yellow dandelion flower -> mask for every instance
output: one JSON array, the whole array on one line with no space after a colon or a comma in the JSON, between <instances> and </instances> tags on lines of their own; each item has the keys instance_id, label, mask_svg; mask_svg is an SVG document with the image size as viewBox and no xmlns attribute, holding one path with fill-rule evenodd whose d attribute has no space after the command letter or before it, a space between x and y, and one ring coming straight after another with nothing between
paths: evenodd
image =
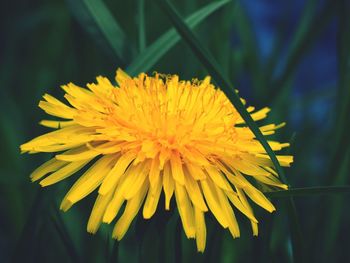
<instances>
[{"instance_id":1,"label":"yellow dandelion flower","mask_svg":"<svg viewBox=\"0 0 350 263\"><path fill-rule=\"evenodd\" d=\"M87 227L88 232L95 233L102 222L111 224L120 210L124 209L113 230L113 237L119 240L124 236L134 218L142 207L143 218L148 219L152 217L156 210L163 189L165 198L165 209L169 211L172 197L174 196L186 237L196 239L198 251L204 251L206 240L205 212L211 212L223 228L228 228L233 237L238 237L240 233L233 208L237 209L251 221L253 234L258 235L257 220L254 215L248 199L270 212L275 210L273 205L255 185L287 189L286 185L280 182L269 157L223 92L210 83L210 77L206 77L203 81L180 81L178 76L165 76L156 74L152 77L142 73L138 77L132 78L118 68L116 76L117 88L107 78L97 77L97 84L88 84L86 89L70 83L63 87L68 105L47 94L43 96L44 100L38 106L48 114L65 120L43 120L40 124L56 130L35 138L21 146L21 151L30 153L45 152L61 152L35 170L31 175L32 181L40 180L40 186L52 185L74 174L84 167L90 165L89 169L79 178L65 196L61 204L61 209L66 211L74 204L98 188L98 196L92 210ZM255 121L264 119L269 111L268 107L254 112L254 107L246 107ZM263 135L270 135L283 125L270 124L260 127ZM292 161L292 156L276 155L282 166L289 166ZM290 144L269 141L271 148L276 152Z\"/></svg>"}]
</instances>

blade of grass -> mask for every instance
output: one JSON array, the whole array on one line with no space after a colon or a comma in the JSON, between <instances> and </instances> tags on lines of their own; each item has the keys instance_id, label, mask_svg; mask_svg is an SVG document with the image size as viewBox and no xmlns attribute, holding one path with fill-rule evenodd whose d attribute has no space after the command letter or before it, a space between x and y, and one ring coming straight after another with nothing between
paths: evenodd
<instances>
[{"instance_id":1,"label":"blade of grass","mask_svg":"<svg viewBox=\"0 0 350 263\"><path fill-rule=\"evenodd\" d=\"M0 162L2 173L14 174L11 176L1 176L0 184L6 185L14 183L19 183L23 182L23 174L20 173L24 171L24 162L20 158L18 151L18 145L24 140L25 136L23 133L24 129L23 124L24 122L20 113L17 105L12 98L8 96L4 91L0 91L0 96L3 100L0 106L0 135L3 140L2 150L1 153L5 155L6 153L6 158L2 158ZM11 116L5 113L11 110Z\"/></svg>"},{"instance_id":2,"label":"blade of grass","mask_svg":"<svg viewBox=\"0 0 350 263\"><path fill-rule=\"evenodd\" d=\"M287 183L287 182L282 169L274 153L251 116L246 109L239 97L235 91L233 86L227 78L222 75L216 62L210 53L203 47L199 41L183 21L177 11L173 8L167 0L156 0L163 11L168 17L178 32L201 62L225 94L235 107L245 122L254 134L256 138L261 144L266 151L274 165L277 172L280 176L283 182ZM303 240L297 216L295 205L293 199L289 197L288 202L289 217L291 218L291 231L293 242L294 261L301 262L305 261Z\"/></svg>"},{"instance_id":3,"label":"blade of grass","mask_svg":"<svg viewBox=\"0 0 350 263\"><path fill-rule=\"evenodd\" d=\"M106 240L105 245L106 243L105 252L105 262L107 263L111 262L110 261L111 252L110 254L111 247L111 242L110 233L106 233L106 238L105 238Z\"/></svg>"},{"instance_id":4,"label":"blade of grass","mask_svg":"<svg viewBox=\"0 0 350 263\"><path fill-rule=\"evenodd\" d=\"M175 237L175 262L179 263L183 262L182 247L182 239L181 241L182 235L182 228L181 219L180 216L177 220L176 226Z\"/></svg>"},{"instance_id":5,"label":"blade of grass","mask_svg":"<svg viewBox=\"0 0 350 263\"><path fill-rule=\"evenodd\" d=\"M264 75L261 70L261 64L259 56L258 51L259 50L256 37L254 33L251 21L248 15L246 10L239 1L235 1L235 8L236 8L234 24L232 26L236 29L235 32L238 36L239 41L241 41L241 45L245 55L245 60L247 64L247 68L250 73L252 77L252 87L254 90L254 94L257 94L257 97L259 97L262 90L261 79Z\"/></svg>"},{"instance_id":6,"label":"blade of grass","mask_svg":"<svg viewBox=\"0 0 350 263\"><path fill-rule=\"evenodd\" d=\"M287 190L283 190L268 192L264 192L264 196L265 195L272 198L289 197L310 196L326 195L341 194L345 194L350 193L350 185L343 185L339 186L318 186L299 188L292 188Z\"/></svg>"},{"instance_id":7,"label":"blade of grass","mask_svg":"<svg viewBox=\"0 0 350 263\"><path fill-rule=\"evenodd\" d=\"M350 111L350 91L349 87L350 81L350 76L348 73L350 69L350 52L349 48L350 42L350 36L348 32L350 24L349 13L349 4L345 1L341 1L339 5L339 17L340 15L338 38L338 58L339 78L338 85L339 85L337 97L337 106L336 110L338 111L336 123L336 129L334 141L334 146L328 173L327 183L337 184L345 179L340 176L348 176L343 174L339 173L340 165L344 160L345 154L350 143L350 138L347 131L348 122Z\"/></svg>"},{"instance_id":8,"label":"blade of grass","mask_svg":"<svg viewBox=\"0 0 350 263\"><path fill-rule=\"evenodd\" d=\"M110 258L110 262L112 263L119 262L119 241L114 241L113 239L112 244L112 248Z\"/></svg>"},{"instance_id":9,"label":"blade of grass","mask_svg":"<svg viewBox=\"0 0 350 263\"><path fill-rule=\"evenodd\" d=\"M343 218L344 215L345 217L344 208L346 205L347 200L342 196L336 196L328 201L325 206L327 208L326 213L325 219L322 225L326 225L324 232L324 253L328 262L332 261L332 253L334 249L337 244L337 239L341 233L343 226L342 222L346 222ZM342 167L339 169L340 177L342 177L344 181L348 183L349 180L347 179L350 171L350 151L349 149L345 155L346 156L344 162L339 164Z\"/></svg>"},{"instance_id":10,"label":"blade of grass","mask_svg":"<svg viewBox=\"0 0 350 263\"><path fill-rule=\"evenodd\" d=\"M126 36L121 27L115 19L108 8L102 0L66 0L71 11L82 27L88 33L89 33L94 40L99 42L99 44L112 50L112 54L114 54L114 59L123 65L129 60L132 52L130 44Z\"/></svg>"},{"instance_id":11,"label":"blade of grass","mask_svg":"<svg viewBox=\"0 0 350 263\"><path fill-rule=\"evenodd\" d=\"M319 14L314 15L311 23L309 19L310 14L307 12L305 12L304 17L301 21L299 28L292 39L295 39L288 52L287 61L280 77L272 84L272 88L267 97L269 102L273 101L283 92L286 87L286 83L290 80L290 78L293 74L298 64L303 57L310 48L317 38L322 32L326 26L333 16L335 7L336 6L333 1L327 1L327 3L323 9ZM312 1L307 5L312 8L313 0L309 0ZM305 10L310 11L310 7Z\"/></svg>"},{"instance_id":12,"label":"blade of grass","mask_svg":"<svg viewBox=\"0 0 350 263\"><path fill-rule=\"evenodd\" d=\"M266 92L270 87L270 86L273 81L275 70L279 68L278 64L281 60L281 55L283 50L285 35L285 33L288 29L288 16L283 16L282 20L279 24L277 30L276 39L272 51L264 68L264 73L263 92L261 93L261 97L265 102L268 98L268 92ZM301 39L305 33L304 31L308 29L314 14L316 10L315 6L318 2L315 0L308 0L305 4L301 18L299 24L292 40L289 50L294 50L299 43ZM286 13L290 11L291 6L287 6L282 11Z\"/></svg>"},{"instance_id":13,"label":"blade of grass","mask_svg":"<svg viewBox=\"0 0 350 263\"><path fill-rule=\"evenodd\" d=\"M51 217L54 226L66 249L68 254L73 262L80 262L79 256L72 240L61 217L60 213L59 213L57 208L53 208L52 210L53 210Z\"/></svg>"},{"instance_id":14,"label":"blade of grass","mask_svg":"<svg viewBox=\"0 0 350 263\"><path fill-rule=\"evenodd\" d=\"M144 0L138 0L138 26L139 32L138 30L139 36L138 34L139 42L139 50L141 54L144 50L146 46L146 42L145 25L145 20L144 13L145 15L144 4Z\"/></svg>"},{"instance_id":15,"label":"blade of grass","mask_svg":"<svg viewBox=\"0 0 350 263\"><path fill-rule=\"evenodd\" d=\"M350 50L349 52L350 37L348 33L348 29L350 25L349 10L350 5L348 1L343 0L338 2L337 8L339 19L339 29L337 37L338 50L338 65L339 73L337 103L335 110L337 112L336 129L334 139L334 145L330 164L328 169L327 182L335 185L340 184L345 184L349 183L350 162L350 140L348 135L347 128L350 110L350 91L349 87L350 81L350 77L348 73L350 69ZM327 224L324 236L325 244L324 248L325 254L325 260L330 261L333 257L332 253L334 250L337 243L337 239L341 232L342 217L344 214L344 206L346 202L342 196L338 196L328 201L328 205L324 207L329 207L323 225Z\"/></svg>"},{"instance_id":16,"label":"blade of grass","mask_svg":"<svg viewBox=\"0 0 350 263\"><path fill-rule=\"evenodd\" d=\"M134 75L139 73L143 71L145 72L151 69L151 67L157 63L168 51L172 47L181 39L175 29L170 29L150 45L141 53L136 57L126 70L130 75ZM230 2L229 0L224 0L217 2L211 3L202 8L195 12L186 19L186 22L190 28L193 28L200 23L211 14L226 4Z\"/></svg>"},{"instance_id":17,"label":"blade of grass","mask_svg":"<svg viewBox=\"0 0 350 263\"><path fill-rule=\"evenodd\" d=\"M24 226L23 227L22 232L18 239L14 252L12 260L14 262L23 262L23 258L29 261L34 260L35 254L36 239L38 236L38 231L39 227L42 222L43 218L38 215L42 213L43 208L47 202L48 196L44 196L43 192L38 189L30 209Z\"/></svg>"},{"instance_id":18,"label":"blade of grass","mask_svg":"<svg viewBox=\"0 0 350 263\"><path fill-rule=\"evenodd\" d=\"M237 15L241 13L239 7L238 2L235 2L235 4L231 4L226 6L218 11L214 18L210 19L211 18L206 19L206 23L197 30L198 34L204 35L208 35L208 29L210 32L210 36L205 39L206 40L202 39L207 47L215 53L215 57L220 65L223 65L224 74L231 77L235 81L235 74L233 74L234 70L231 63L235 61L231 58L239 52L232 52L232 45L239 46L239 47L243 46L245 47L244 41L240 42L241 39L237 40L235 38L230 41L222 41L222 36L225 35L229 36L232 35L233 29L232 25L236 24L237 19ZM192 56L186 56L186 61L184 61L184 64L194 65L190 67L186 67L186 72L191 72L196 71L200 75L204 73L202 67L196 63L192 63ZM221 25L215 28L215 30L211 30L211 19L215 19L217 25ZM244 52L240 49L241 54L246 54L250 52ZM191 52L189 49L187 52ZM237 37L240 38L241 36Z\"/></svg>"}]
</instances>

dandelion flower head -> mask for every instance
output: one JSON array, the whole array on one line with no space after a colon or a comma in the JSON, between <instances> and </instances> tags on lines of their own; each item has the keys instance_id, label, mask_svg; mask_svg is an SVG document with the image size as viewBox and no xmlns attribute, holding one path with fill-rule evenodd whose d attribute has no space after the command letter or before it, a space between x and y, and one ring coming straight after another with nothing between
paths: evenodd
<instances>
[{"instance_id":1,"label":"dandelion flower head","mask_svg":"<svg viewBox=\"0 0 350 263\"><path fill-rule=\"evenodd\" d=\"M42 120L41 124L54 130L21 145L21 151L31 153L46 152L55 153L54 157L35 170L31 175L32 181L40 180L40 186L50 186L76 173L84 167L88 167L67 193L61 204L61 209L66 211L74 204L94 191L98 192L86 229L93 234L97 231L101 223L110 223L116 219L112 237L119 240L124 236L134 218L141 209L144 219L150 219L156 211L160 198L165 198L165 206L157 209L175 209L175 204L180 216L185 234L189 238L195 238L198 251L204 251L206 239L205 213L211 213L222 227L229 230L233 237L239 237L240 231L234 212L241 212L250 220L253 234L258 235L258 222L254 215L251 205L251 201L270 212L275 210L274 206L264 195L261 189L276 188L288 189L286 185L281 183L269 157L264 149L244 122L235 108L220 89L215 88L208 77L201 81L181 81L177 75L166 76L155 73L152 77L142 73L134 79L118 68L116 76L117 86L113 85L107 78L97 76L97 84L88 84L86 88L79 87L71 83L62 86L67 104L47 94L43 96L44 100L40 101L39 107L57 119L53 120ZM269 111L268 107L255 111L254 107L248 106L247 110L255 121L264 119ZM259 127L265 136L270 135L283 125L270 124ZM277 155L278 160L282 166L289 166L293 156ZM268 141L273 151L278 151L290 144Z\"/></svg>"}]
</instances>

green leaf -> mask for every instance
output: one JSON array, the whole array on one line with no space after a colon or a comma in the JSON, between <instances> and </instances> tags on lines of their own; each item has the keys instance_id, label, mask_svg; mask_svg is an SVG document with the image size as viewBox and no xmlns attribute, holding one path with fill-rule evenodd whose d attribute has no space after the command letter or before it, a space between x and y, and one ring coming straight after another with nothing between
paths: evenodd
<instances>
[{"instance_id":1,"label":"green leaf","mask_svg":"<svg viewBox=\"0 0 350 263\"><path fill-rule=\"evenodd\" d=\"M170 29L155 41L134 59L132 63L126 70L130 75L133 75L150 70L152 66L156 64L159 59L163 57L168 51L172 47L181 39L175 29ZM211 3L200 9L191 15L185 20L189 27L193 28L201 22L211 14L226 4L230 2L229 0L222 0L224 1L215 2Z\"/></svg>"},{"instance_id":2,"label":"green leaf","mask_svg":"<svg viewBox=\"0 0 350 263\"><path fill-rule=\"evenodd\" d=\"M264 196L265 195L272 198L289 197L310 196L314 196L325 195L350 193L350 186L348 185L345 185L341 186L319 186L300 188L293 188L288 190L284 190L268 192L264 192Z\"/></svg>"},{"instance_id":3,"label":"green leaf","mask_svg":"<svg viewBox=\"0 0 350 263\"><path fill-rule=\"evenodd\" d=\"M232 103L245 122L254 134L256 138L261 144L266 151L274 165L277 172L285 183L287 182L282 169L274 153L251 116L246 109L229 80L222 74L217 63L209 52L202 46L200 42L186 25L173 7L165 0L158 0L159 5L187 44L202 63L221 89ZM299 223L297 218L297 214L294 202L291 197L288 201L288 210L290 221L293 246L294 259L299 262L301 262L305 259L304 252L303 238L302 237Z\"/></svg>"},{"instance_id":4,"label":"green leaf","mask_svg":"<svg viewBox=\"0 0 350 263\"><path fill-rule=\"evenodd\" d=\"M124 65L130 58L132 50L126 36L121 27L115 19L108 8L102 0L66 0L70 9L84 30L91 35L91 37L103 47L111 50L115 60Z\"/></svg>"}]
</instances>

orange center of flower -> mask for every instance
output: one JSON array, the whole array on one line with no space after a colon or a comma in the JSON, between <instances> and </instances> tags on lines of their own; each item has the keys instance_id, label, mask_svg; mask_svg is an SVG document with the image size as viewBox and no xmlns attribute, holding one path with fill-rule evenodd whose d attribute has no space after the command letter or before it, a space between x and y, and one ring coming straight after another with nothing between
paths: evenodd
<instances>
[{"instance_id":1,"label":"orange center of flower","mask_svg":"<svg viewBox=\"0 0 350 263\"><path fill-rule=\"evenodd\" d=\"M121 82L120 88L114 90L115 103L110 109L105 119L104 128L97 130L111 141L123 141L124 151L128 151L132 147L138 146L138 154L136 162L142 161L148 158L159 158L159 168L163 168L165 162L175 156L179 156L183 162L190 161L200 165L209 163L205 158L212 154L212 148L218 148L222 151L235 151L234 140L236 132L234 126L235 122L239 119L239 115L225 96L220 90L216 90L208 78L199 84L188 81L179 81L177 75L164 81L156 75L155 79L140 75L139 80L125 79ZM130 142L125 145L125 141Z\"/></svg>"}]
</instances>

